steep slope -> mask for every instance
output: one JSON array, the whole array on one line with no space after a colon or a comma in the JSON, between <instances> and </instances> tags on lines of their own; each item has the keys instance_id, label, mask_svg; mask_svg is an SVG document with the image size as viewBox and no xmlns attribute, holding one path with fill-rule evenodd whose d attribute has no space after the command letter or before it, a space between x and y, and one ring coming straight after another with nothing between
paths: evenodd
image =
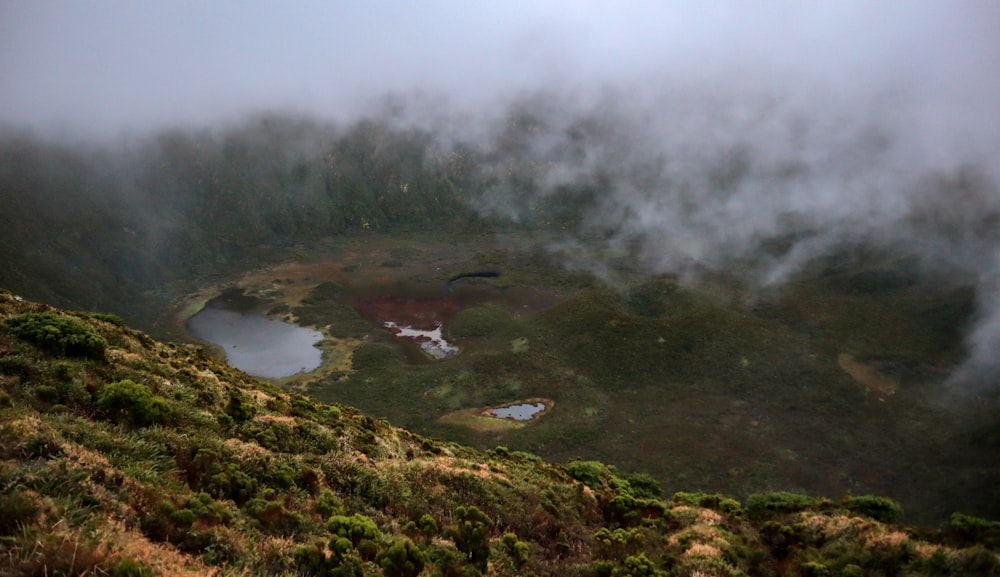
<instances>
[{"instance_id":1,"label":"steep slope","mask_svg":"<svg viewBox=\"0 0 1000 577\"><path fill-rule=\"evenodd\" d=\"M920 531L893 524L900 511L896 503L880 497L849 497L838 502L785 493L753 495L743 504L721 495L681 493L662 501L657 483L647 475L624 476L597 461L578 461L562 466L501 447L485 452L418 436L347 407L328 405L263 384L210 358L198 347L160 343L108 315L65 312L0 291L0 574L9 575L476 575L898 575L984 575L1000 573L1000 524L957 514L943 531Z\"/></svg>"}]
</instances>

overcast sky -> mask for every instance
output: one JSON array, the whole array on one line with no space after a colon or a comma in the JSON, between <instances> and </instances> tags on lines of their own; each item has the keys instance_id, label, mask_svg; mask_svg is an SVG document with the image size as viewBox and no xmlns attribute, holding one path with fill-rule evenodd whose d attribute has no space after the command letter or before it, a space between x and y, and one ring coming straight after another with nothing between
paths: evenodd
<instances>
[{"instance_id":1,"label":"overcast sky","mask_svg":"<svg viewBox=\"0 0 1000 577\"><path fill-rule=\"evenodd\" d=\"M201 123L264 109L296 109L334 117L350 114L386 91L447 95L456 105L485 106L524 89L584 90L596 86L638 86L645 82L759 83L785 90L803 84L855 98L901 88L919 94L921 105L942 112L950 124L966 119L963 129L983 131L983 114L992 116L988 129L996 128L1000 81L1000 3L987 0L955 1L700 2L494 1L338 1L298 2L149 0L0 0L0 123L107 134L176 122Z\"/></svg>"}]
</instances>

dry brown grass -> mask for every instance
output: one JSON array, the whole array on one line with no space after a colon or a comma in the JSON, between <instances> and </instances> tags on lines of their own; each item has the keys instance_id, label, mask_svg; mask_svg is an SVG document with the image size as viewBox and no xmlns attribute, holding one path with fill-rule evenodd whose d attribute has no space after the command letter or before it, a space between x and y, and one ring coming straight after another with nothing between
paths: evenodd
<instances>
[{"instance_id":1,"label":"dry brown grass","mask_svg":"<svg viewBox=\"0 0 1000 577\"><path fill-rule=\"evenodd\" d=\"M524 422L515 421L511 419L501 419L482 415L482 408L470 408L468 409L463 409L442 415L438 420L445 424L462 426L478 432L503 432L524 427Z\"/></svg>"},{"instance_id":2,"label":"dry brown grass","mask_svg":"<svg viewBox=\"0 0 1000 577\"><path fill-rule=\"evenodd\" d=\"M452 476L471 475L487 480L498 480L510 484L510 479L496 466L483 463L473 463L453 457L439 457L416 459L407 463L396 462L397 466L404 466L429 469Z\"/></svg>"},{"instance_id":3,"label":"dry brown grass","mask_svg":"<svg viewBox=\"0 0 1000 577\"><path fill-rule=\"evenodd\" d=\"M718 558L722 557L722 550L713 545L704 543L694 542L683 554L684 557L713 557Z\"/></svg>"}]
</instances>

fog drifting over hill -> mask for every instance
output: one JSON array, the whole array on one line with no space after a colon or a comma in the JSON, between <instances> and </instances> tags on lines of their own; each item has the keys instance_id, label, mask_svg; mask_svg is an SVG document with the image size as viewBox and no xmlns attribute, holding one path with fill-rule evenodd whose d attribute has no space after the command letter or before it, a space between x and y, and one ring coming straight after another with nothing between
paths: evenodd
<instances>
[{"instance_id":1,"label":"fog drifting over hill","mask_svg":"<svg viewBox=\"0 0 1000 577\"><path fill-rule=\"evenodd\" d=\"M868 242L917 253L928 268L976 284L980 310L969 340L970 360L955 378L997 383L1000 365L1000 227L1000 6L990 2L633 2L384 2L380 3L94 2L0 3L0 125L29 128L52 138L112 140L173 126L218 126L262 110L293 111L346 123L365 114L393 113L395 121L434 130L444 147L465 145L496 154L495 171L523 175L533 186L519 189L516 179L501 179L477 198L483 210L524 220L544 199L568 186L595 186L595 197L581 230L567 231L563 249L594 236L612 245L634 247L649 271L690 273L700 267L742 267L759 283L777 282L828 251Z\"/></svg>"}]
</instances>

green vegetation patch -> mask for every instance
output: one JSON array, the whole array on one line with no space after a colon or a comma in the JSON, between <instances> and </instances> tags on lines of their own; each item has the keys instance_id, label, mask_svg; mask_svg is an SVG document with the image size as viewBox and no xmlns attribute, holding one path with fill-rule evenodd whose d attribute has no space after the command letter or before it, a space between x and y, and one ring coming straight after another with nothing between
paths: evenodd
<instances>
[{"instance_id":1,"label":"green vegetation patch","mask_svg":"<svg viewBox=\"0 0 1000 577\"><path fill-rule=\"evenodd\" d=\"M105 386L98 399L97 406L104 411L116 422L126 422L136 426L146 426L166 423L171 419L173 411L167 400L162 397L154 395L150 387L125 379Z\"/></svg>"},{"instance_id":2,"label":"green vegetation patch","mask_svg":"<svg viewBox=\"0 0 1000 577\"><path fill-rule=\"evenodd\" d=\"M76 356L103 359L107 342L93 327L81 321L51 312L42 312L38 313L28 313L11 316L4 321L5 327L14 335L54 354L64 356Z\"/></svg>"}]
</instances>

